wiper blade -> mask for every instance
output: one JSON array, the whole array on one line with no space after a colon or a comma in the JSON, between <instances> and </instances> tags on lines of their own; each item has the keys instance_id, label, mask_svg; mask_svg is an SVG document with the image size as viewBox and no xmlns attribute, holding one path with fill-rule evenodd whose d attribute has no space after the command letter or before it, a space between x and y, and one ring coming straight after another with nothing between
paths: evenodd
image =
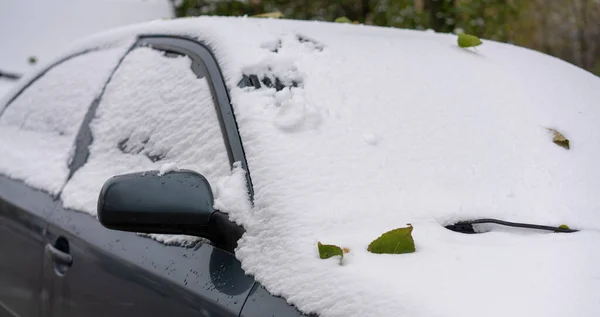
<instances>
[{"instance_id":1,"label":"wiper blade","mask_svg":"<svg viewBox=\"0 0 600 317\"><path fill-rule=\"evenodd\" d=\"M0 70L0 78L6 78L12 80L17 80L21 78L23 76L20 74L7 72Z\"/></svg>"},{"instance_id":2,"label":"wiper blade","mask_svg":"<svg viewBox=\"0 0 600 317\"><path fill-rule=\"evenodd\" d=\"M471 234L478 233L473 229L473 224L481 224L490 223L497 224L505 226L531 229L544 230L562 233L569 233L578 232L579 230L549 226L532 224L511 222L495 219L484 218L486 219L479 219L467 221L463 221L450 225L445 226L447 229L458 232Z\"/></svg>"}]
</instances>

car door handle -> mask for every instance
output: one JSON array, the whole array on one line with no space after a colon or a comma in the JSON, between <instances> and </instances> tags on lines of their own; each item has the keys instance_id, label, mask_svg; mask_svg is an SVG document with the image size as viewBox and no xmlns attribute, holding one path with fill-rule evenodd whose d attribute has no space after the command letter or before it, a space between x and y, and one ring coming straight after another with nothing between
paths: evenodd
<instances>
[{"instance_id":1,"label":"car door handle","mask_svg":"<svg viewBox=\"0 0 600 317\"><path fill-rule=\"evenodd\" d=\"M61 264L69 266L72 264L73 260L71 255L58 249L50 244L47 244L45 248L46 254L47 256L55 262Z\"/></svg>"}]
</instances>

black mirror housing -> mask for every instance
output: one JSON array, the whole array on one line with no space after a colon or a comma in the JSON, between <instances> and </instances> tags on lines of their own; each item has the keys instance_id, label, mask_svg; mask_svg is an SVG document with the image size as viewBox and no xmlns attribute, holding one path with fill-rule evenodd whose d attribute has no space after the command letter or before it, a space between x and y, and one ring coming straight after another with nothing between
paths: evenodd
<instances>
[{"instance_id":1,"label":"black mirror housing","mask_svg":"<svg viewBox=\"0 0 600 317\"><path fill-rule=\"evenodd\" d=\"M204 226L208 225L210 217L214 211L213 205L213 195L208 181L201 175L192 171L173 172L161 176L156 170L147 172L126 174L113 177L106 182L102 188L98 202L98 218L104 226L113 229L128 231L160 233L178 233L185 230L182 225Z\"/></svg>"},{"instance_id":2,"label":"black mirror housing","mask_svg":"<svg viewBox=\"0 0 600 317\"><path fill-rule=\"evenodd\" d=\"M192 235L206 238L212 241L217 246L231 252L237 246L237 241L244 232L242 228L230 222L226 214L216 211L213 207L214 200L211 188L206 178L195 172L187 170L182 170L161 175L156 171L134 173L115 176L106 181L100 193L97 210L99 222L105 227L116 230L147 233L178 234Z\"/></svg>"}]
</instances>

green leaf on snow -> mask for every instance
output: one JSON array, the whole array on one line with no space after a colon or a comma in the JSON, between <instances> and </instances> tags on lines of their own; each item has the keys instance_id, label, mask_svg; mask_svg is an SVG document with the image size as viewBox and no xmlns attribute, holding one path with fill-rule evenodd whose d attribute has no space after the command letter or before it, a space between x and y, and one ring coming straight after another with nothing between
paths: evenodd
<instances>
[{"instance_id":1,"label":"green leaf on snow","mask_svg":"<svg viewBox=\"0 0 600 317\"><path fill-rule=\"evenodd\" d=\"M334 245L326 245L319 242L318 241L318 245L319 255L321 259L326 259L330 258L334 256L341 256L343 259L343 253L344 253L343 249L338 246Z\"/></svg>"},{"instance_id":2,"label":"green leaf on snow","mask_svg":"<svg viewBox=\"0 0 600 317\"><path fill-rule=\"evenodd\" d=\"M399 254L415 252L415 246L412 234L413 227L409 223L408 227L395 229L387 232L383 234L378 238L369 244L368 249L369 252L379 254Z\"/></svg>"},{"instance_id":3,"label":"green leaf on snow","mask_svg":"<svg viewBox=\"0 0 600 317\"><path fill-rule=\"evenodd\" d=\"M463 48L474 47L482 44L482 42L478 37L471 35L463 33L459 33L461 34L458 34L458 40L457 40L459 47Z\"/></svg>"},{"instance_id":4,"label":"green leaf on snow","mask_svg":"<svg viewBox=\"0 0 600 317\"><path fill-rule=\"evenodd\" d=\"M339 23L353 23L351 22L353 21L348 18L344 16L336 18L334 22Z\"/></svg>"},{"instance_id":5,"label":"green leaf on snow","mask_svg":"<svg viewBox=\"0 0 600 317\"><path fill-rule=\"evenodd\" d=\"M272 12L259 14L251 16L251 17L258 18L274 18L278 19L279 18L283 18L283 13L276 11L277 12Z\"/></svg>"}]
</instances>

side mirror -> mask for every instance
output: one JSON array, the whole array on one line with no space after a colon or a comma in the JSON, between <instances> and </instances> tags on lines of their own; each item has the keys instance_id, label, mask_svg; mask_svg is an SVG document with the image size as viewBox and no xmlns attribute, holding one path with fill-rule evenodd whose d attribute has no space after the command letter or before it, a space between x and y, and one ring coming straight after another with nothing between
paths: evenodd
<instances>
[{"instance_id":1,"label":"side mirror","mask_svg":"<svg viewBox=\"0 0 600 317\"><path fill-rule=\"evenodd\" d=\"M135 232L171 234L184 234L202 237L211 240L216 246L231 252L235 249L238 240L244 232L242 228L229 221L228 216L214 209L212 205L214 201L211 188L207 180L201 175L188 169L159 176L157 171L134 173L115 176L106 181L100 193L98 204L98 219L103 226L110 229Z\"/></svg>"}]
</instances>

